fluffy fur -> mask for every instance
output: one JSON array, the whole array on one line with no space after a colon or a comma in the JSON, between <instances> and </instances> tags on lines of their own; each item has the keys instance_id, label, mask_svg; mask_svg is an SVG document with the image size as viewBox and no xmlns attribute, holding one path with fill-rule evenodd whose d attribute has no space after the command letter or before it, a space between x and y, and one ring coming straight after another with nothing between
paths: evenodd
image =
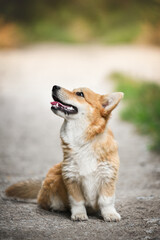
<instances>
[{"instance_id":1,"label":"fluffy fur","mask_svg":"<svg viewBox=\"0 0 160 240\"><path fill-rule=\"evenodd\" d=\"M41 186L37 183L36 191L33 181L27 182L22 182L12 185L5 191L8 196L31 198L37 196L38 203L42 208L50 210L56 210L63 211L67 209L71 209L71 220L87 220L88 218L86 208L90 207L96 211L100 209L103 219L106 221L119 221L121 217L117 212L114 205L115 197L115 188L119 166L119 160L117 144L113 136L112 132L108 127L108 122L111 112L118 104L123 96L123 93L115 93L104 95L97 94L86 88L76 89L72 92L54 85L53 90L53 97L56 102L53 102L52 110L57 115L64 118L64 122L61 128L60 133L64 158L62 162L51 168Z\"/></svg>"}]
</instances>

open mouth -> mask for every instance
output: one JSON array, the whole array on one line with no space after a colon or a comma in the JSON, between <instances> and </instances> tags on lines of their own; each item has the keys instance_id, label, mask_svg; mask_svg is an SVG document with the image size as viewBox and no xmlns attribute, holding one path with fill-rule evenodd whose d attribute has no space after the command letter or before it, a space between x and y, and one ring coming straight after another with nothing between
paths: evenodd
<instances>
[{"instance_id":1,"label":"open mouth","mask_svg":"<svg viewBox=\"0 0 160 240\"><path fill-rule=\"evenodd\" d=\"M55 101L51 102L51 106L52 104L51 109L54 110L58 110L64 112L66 114L74 114L78 113L78 111L77 107L74 106L69 104L64 103L54 95L52 95L52 96L54 100Z\"/></svg>"}]
</instances>

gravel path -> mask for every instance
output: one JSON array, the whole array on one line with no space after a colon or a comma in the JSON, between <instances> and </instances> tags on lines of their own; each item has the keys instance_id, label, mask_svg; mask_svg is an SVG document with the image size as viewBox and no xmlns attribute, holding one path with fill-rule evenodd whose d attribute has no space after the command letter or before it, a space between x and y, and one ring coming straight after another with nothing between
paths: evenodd
<instances>
[{"instance_id":1,"label":"gravel path","mask_svg":"<svg viewBox=\"0 0 160 240\"><path fill-rule=\"evenodd\" d=\"M110 92L113 88L108 76L113 71L123 71L138 77L160 81L160 49L134 46L121 46L114 47L92 46L39 45L38 45L25 48L0 52L0 147L0 184L1 188L0 209L0 239L14 239L18 240L65 239L95 240L118 239L126 240L131 239L160 239L160 189L160 175L159 156L148 151L147 147L149 140L138 134L132 125L119 120L118 115L119 107L114 112L110 124L118 142L121 162L116 202L117 210L121 213L122 219L119 223L106 223L98 216L92 214L88 222L71 222L69 213L51 213L38 208L34 203L16 202L4 198L3 194L4 188L15 181L32 177L40 177L45 175L50 167L63 159L60 145L59 132L62 120L54 115L50 110L51 88L55 84L71 89L81 86L89 87L100 93Z\"/></svg>"}]
</instances>

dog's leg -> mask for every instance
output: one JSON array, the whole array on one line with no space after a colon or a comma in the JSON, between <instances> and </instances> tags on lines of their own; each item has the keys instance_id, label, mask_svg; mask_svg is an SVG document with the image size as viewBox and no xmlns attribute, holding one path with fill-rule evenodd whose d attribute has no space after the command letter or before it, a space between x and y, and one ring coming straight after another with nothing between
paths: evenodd
<instances>
[{"instance_id":1,"label":"dog's leg","mask_svg":"<svg viewBox=\"0 0 160 240\"><path fill-rule=\"evenodd\" d=\"M99 196L98 203L102 216L105 221L120 221L121 217L117 212L114 205L115 200L115 196L114 191L115 193L115 188L114 184L110 183L112 184L103 184L100 190Z\"/></svg>"},{"instance_id":2,"label":"dog's leg","mask_svg":"<svg viewBox=\"0 0 160 240\"><path fill-rule=\"evenodd\" d=\"M77 183L73 182L67 182L66 185L68 192L69 196L69 200L71 209L71 219L74 221L83 221L88 220L88 218L85 206L85 201L80 187Z\"/></svg>"},{"instance_id":3,"label":"dog's leg","mask_svg":"<svg viewBox=\"0 0 160 240\"><path fill-rule=\"evenodd\" d=\"M68 197L66 189L62 176L61 167L61 162L50 169L45 179L39 192L37 200L39 205L42 207L42 208L50 210L49 209L57 211L63 211L67 209L68 207Z\"/></svg>"}]
</instances>

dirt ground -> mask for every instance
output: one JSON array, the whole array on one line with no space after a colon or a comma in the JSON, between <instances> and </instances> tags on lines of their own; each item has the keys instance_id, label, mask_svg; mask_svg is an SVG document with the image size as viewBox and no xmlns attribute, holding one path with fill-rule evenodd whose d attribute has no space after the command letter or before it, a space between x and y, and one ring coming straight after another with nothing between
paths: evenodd
<instances>
[{"instance_id":1,"label":"dirt ground","mask_svg":"<svg viewBox=\"0 0 160 240\"><path fill-rule=\"evenodd\" d=\"M10 184L20 180L32 177L43 177L51 166L62 160L62 155L59 136L59 129L63 121L50 111L51 91L52 86L56 84L70 89L81 86L89 87L100 93L106 93L112 91L113 87L109 79L109 74L113 71L123 71L138 77L160 81L160 49L135 46L117 46L113 47L92 46L38 45L20 49L0 51L0 176L0 188L1 192L0 203L0 239L6 240L52 239L56 240L67 239L93 240L120 239L124 240L133 239L160 240L160 156L148 151L149 138L138 135L133 125L119 120L118 113L122 105L114 111L110 124L119 145L119 151L121 163L116 195L116 207L123 219L117 223L105 223L98 214L90 215L88 222L71 222L69 213L48 212L41 209L34 203L19 202L7 199L4 195L4 189Z\"/></svg>"}]
</instances>

